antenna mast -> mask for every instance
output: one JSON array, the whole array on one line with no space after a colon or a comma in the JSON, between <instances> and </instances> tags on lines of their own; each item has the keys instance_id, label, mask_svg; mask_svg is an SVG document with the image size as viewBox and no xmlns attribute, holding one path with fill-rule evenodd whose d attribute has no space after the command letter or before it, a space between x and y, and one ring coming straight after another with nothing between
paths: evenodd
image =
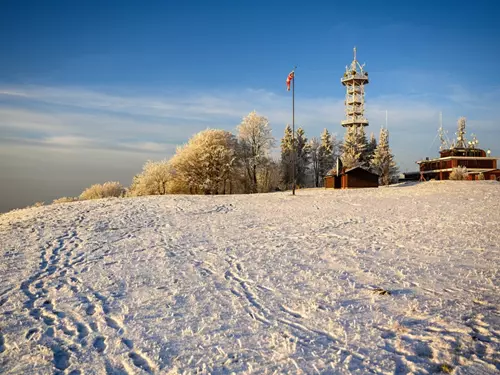
<instances>
[{"instance_id":1,"label":"antenna mast","mask_svg":"<svg viewBox=\"0 0 500 375\"><path fill-rule=\"evenodd\" d=\"M458 122L457 142L456 147L461 148L466 148L467 146L467 142L465 138L465 134L466 134L465 130L466 122L466 118L464 117L460 117L458 121Z\"/></svg>"},{"instance_id":2,"label":"antenna mast","mask_svg":"<svg viewBox=\"0 0 500 375\"><path fill-rule=\"evenodd\" d=\"M446 135L443 128L442 121L442 112L440 112L439 115L439 119L440 125L439 129L440 145L440 150L446 149L449 148L445 138Z\"/></svg>"}]
</instances>

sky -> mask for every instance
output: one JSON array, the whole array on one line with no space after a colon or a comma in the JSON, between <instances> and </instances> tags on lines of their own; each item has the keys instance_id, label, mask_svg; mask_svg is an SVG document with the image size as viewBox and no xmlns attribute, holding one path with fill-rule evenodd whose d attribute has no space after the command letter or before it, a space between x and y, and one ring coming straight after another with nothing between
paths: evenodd
<instances>
[{"instance_id":1,"label":"sky","mask_svg":"<svg viewBox=\"0 0 500 375\"><path fill-rule=\"evenodd\" d=\"M343 139L344 130L341 126L345 90L339 81L347 65L351 63L355 45L358 59L369 73L370 83L366 87L366 117L371 121L366 133L378 134L385 121L387 111L391 148L401 171L417 171L416 160L437 154L439 146L436 136L441 111L445 130L453 138L459 116L467 117L467 130L477 135L481 146L500 158L500 117L497 111L500 95L500 75L496 73L500 50L499 6L493 1L404 1L309 2L279 1L56 1L0 0L0 212L42 201L49 202L61 196L77 196L89 185L117 180L127 187L146 161L169 158L194 134L209 127L234 131L245 115L254 110L269 119L275 138L281 138L286 124L291 122L292 93L286 91L285 77L296 65L295 124L304 128L308 137L318 137L324 128Z\"/></svg>"}]
</instances>

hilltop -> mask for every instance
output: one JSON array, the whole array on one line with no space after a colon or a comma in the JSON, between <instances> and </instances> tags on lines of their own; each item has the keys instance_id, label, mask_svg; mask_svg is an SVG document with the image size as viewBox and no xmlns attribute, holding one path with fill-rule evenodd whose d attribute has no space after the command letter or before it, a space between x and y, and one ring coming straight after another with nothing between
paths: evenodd
<instances>
[{"instance_id":1,"label":"hilltop","mask_svg":"<svg viewBox=\"0 0 500 375\"><path fill-rule=\"evenodd\" d=\"M111 199L66 203L14 211L0 216L0 374L231 374L297 373L308 374L395 374L416 373L495 374L500 370L500 293L499 286L500 232L500 184L495 182L435 182L370 189L338 191L318 189L299 190L294 198L289 192L247 195L201 196L180 195Z\"/></svg>"}]
</instances>

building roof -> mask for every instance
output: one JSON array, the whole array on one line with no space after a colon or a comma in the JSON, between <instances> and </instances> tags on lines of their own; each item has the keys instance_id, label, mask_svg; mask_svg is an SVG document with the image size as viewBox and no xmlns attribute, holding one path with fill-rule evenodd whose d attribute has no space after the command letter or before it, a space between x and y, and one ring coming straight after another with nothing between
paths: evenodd
<instances>
[{"instance_id":1,"label":"building roof","mask_svg":"<svg viewBox=\"0 0 500 375\"><path fill-rule=\"evenodd\" d=\"M428 159L416 161L417 164L434 162L439 161L450 160L454 159L461 160L496 160L500 159L500 157L490 157L470 156L448 156L446 157L442 157L430 159Z\"/></svg>"},{"instance_id":2,"label":"building roof","mask_svg":"<svg viewBox=\"0 0 500 375\"><path fill-rule=\"evenodd\" d=\"M357 166L352 168L344 170L341 172L341 176L343 174L347 174L355 170L359 169L367 173L373 174L374 175L378 175L360 166ZM330 176L335 176L337 175L336 170L336 168L333 168L327 173L325 177Z\"/></svg>"}]
</instances>

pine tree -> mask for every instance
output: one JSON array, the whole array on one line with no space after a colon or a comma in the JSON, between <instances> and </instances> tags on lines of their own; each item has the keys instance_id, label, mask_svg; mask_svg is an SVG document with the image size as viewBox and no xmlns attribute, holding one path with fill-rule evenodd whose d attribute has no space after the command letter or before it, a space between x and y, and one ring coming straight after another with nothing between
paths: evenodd
<instances>
[{"instance_id":1,"label":"pine tree","mask_svg":"<svg viewBox=\"0 0 500 375\"><path fill-rule=\"evenodd\" d=\"M377 146L377 141L375 136L373 132L370 135L370 139L367 145L367 153L370 157L370 159L372 158L375 150Z\"/></svg>"},{"instance_id":2,"label":"pine tree","mask_svg":"<svg viewBox=\"0 0 500 375\"><path fill-rule=\"evenodd\" d=\"M368 152L368 141L366 135L365 128L364 126L360 126L357 130L357 141L359 145L361 153L360 161L360 165L359 166L365 167L369 167L370 162L370 158Z\"/></svg>"},{"instance_id":3,"label":"pine tree","mask_svg":"<svg viewBox=\"0 0 500 375\"><path fill-rule=\"evenodd\" d=\"M320 186L320 171L321 173L320 164L321 144L317 137L313 137L309 143L310 157L314 183L315 188Z\"/></svg>"},{"instance_id":4,"label":"pine tree","mask_svg":"<svg viewBox=\"0 0 500 375\"><path fill-rule=\"evenodd\" d=\"M285 129L283 138L281 140L281 177L282 183L289 187L293 182L293 136L292 129L288 123Z\"/></svg>"},{"instance_id":5,"label":"pine tree","mask_svg":"<svg viewBox=\"0 0 500 375\"><path fill-rule=\"evenodd\" d=\"M325 127L321 135L321 145L319 151L318 157L319 161L319 178L322 180L331 169L335 163L334 156L334 143L333 138Z\"/></svg>"},{"instance_id":6,"label":"pine tree","mask_svg":"<svg viewBox=\"0 0 500 375\"><path fill-rule=\"evenodd\" d=\"M342 149L342 157L341 157L343 165L346 169L348 169L360 166L364 166L366 162L365 158L366 146L366 136L363 127L349 127L346 132Z\"/></svg>"},{"instance_id":7,"label":"pine tree","mask_svg":"<svg viewBox=\"0 0 500 375\"><path fill-rule=\"evenodd\" d=\"M296 131L296 184L302 187L306 185L307 178L306 173L308 168L310 156L310 149L307 138L303 129L300 126Z\"/></svg>"},{"instance_id":8,"label":"pine tree","mask_svg":"<svg viewBox=\"0 0 500 375\"><path fill-rule=\"evenodd\" d=\"M374 134L373 131L370 135L370 139L367 144L366 149L366 155L367 165L371 166L374 153L377 146L377 142Z\"/></svg>"},{"instance_id":9,"label":"pine tree","mask_svg":"<svg viewBox=\"0 0 500 375\"><path fill-rule=\"evenodd\" d=\"M387 129L382 128L380 132L379 142L375 150L374 155L372 161L372 169L379 175L381 184L384 185L389 185L391 181L398 172L398 169L394 161L394 157L391 153L389 146L389 133Z\"/></svg>"}]
</instances>

